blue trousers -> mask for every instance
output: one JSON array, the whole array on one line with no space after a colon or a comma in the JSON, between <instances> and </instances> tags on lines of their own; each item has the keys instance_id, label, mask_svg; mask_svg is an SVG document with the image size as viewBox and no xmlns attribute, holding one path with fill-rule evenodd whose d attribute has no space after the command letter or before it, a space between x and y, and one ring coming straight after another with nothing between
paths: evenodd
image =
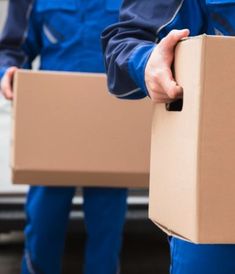
<instances>
[{"instance_id":1,"label":"blue trousers","mask_svg":"<svg viewBox=\"0 0 235 274\"><path fill-rule=\"evenodd\" d=\"M171 264L171 274L235 274L235 245L230 244L224 245L198 245L194 244L175 238L170 238Z\"/></svg>"},{"instance_id":2,"label":"blue trousers","mask_svg":"<svg viewBox=\"0 0 235 274\"><path fill-rule=\"evenodd\" d=\"M27 223L25 230L25 252L22 264L22 274L57 274L61 273L61 265L64 247L66 232L72 200L75 194L75 187L69 187L63 188L59 187L31 187L28 196L26 205ZM121 247L123 226L125 221L127 189L97 188L84 188L83 191L84 202L83 206L85 218L85 223L87 234L84 268L84 274L117 274L119 265L119 255Z\"/></svg>"}]
</instances>

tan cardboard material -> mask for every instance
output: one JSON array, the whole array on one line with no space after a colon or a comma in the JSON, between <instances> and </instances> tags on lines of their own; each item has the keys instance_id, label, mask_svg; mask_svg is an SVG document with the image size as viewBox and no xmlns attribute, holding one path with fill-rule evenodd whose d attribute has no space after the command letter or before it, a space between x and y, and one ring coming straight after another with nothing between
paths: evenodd
<instances>
[{"instance_id":1,"label":"tan cardboard material","mask_svg":"<svg viewBox=\"0 0 235 274\"><path fill-rule=\"evenodd\" d=\"M99 74L66 73L48 72L36 72L20 70L16 75L14 86L15 97L14 102L12 156L12 167L13 181L17 184L44 185L60 185L91 186L148 187L149 175L152 106L149 99L133 101L119 100L108 94L105 75Z\"/></svg>"},{"instance_id":2,"label":"tan cardboard material","mask_svg":"<svg viewBox=\"0 0 235 274\"><path fill-rule=\"evenodd\" d=\"M235 243L235 119L235 109L234 105L235 97L235 38L203 35L180 42L176 49L175 68L175 75L177 82L184 88L184 99L182 111L168 111L164 105L155 105L154 110L152 128L150 180L150 196L149 217L169 234L197 243Z\"/></svg>"}]
</instances>

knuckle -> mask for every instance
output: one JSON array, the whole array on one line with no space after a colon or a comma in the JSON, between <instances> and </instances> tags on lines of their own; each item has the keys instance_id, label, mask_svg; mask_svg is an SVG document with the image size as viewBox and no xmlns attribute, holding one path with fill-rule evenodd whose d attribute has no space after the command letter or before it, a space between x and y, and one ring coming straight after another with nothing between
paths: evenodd
<instances>
[{"instance_id":1,"label":"knuckle","mask_svg":"<svg viewBox=\"0 0 235 274\"><path fill-rule=\"evenodd\" d=\"M152 85L151 83L149 87L151 91L155 94L159 92L158 87L156 84L152 83Z\"/></svg>"},{"instance_id":2,"label":"knuckle","mask_svg":"<svg viewBox=\"0 0 235 274\"><path fill-rule=\"evenodd\" d=\"M168 93L169 98L171 99L175 99L176 95L175 96L175 91L171 90L169 90Z\"/></svg>"},{"instance_id":3,"label":"knuckle","mask_svg":"<svg viewBox=\"0 0 235 274\"><path fill-rule=\"evenodd\" d=\"M170 90L169 88L168 94L169 98L174 99L176 99L179 95L179 93L176 88L171 88Z\"/></svg>"},{"instance_id":4,"label":"knuckle","mask_svg":"<svg viewBox=\"0 0 235 274\"><path fill-rule=\"evenodd\" d=\"M176 38L177 34L177 30L172 30L169 34L168 36L173 39Z\"/></svg>"},{"instance_id":5,"label":"knuckle","mask_svg":"<svg viewBox=\"0 0 235 274\"><path fill-rule=\"evenodd\" d=\"M167 36L166 36L163 38L161 40L158 46L158 47L162 44L166 43L167 39L169 35Z\"/></svg>"}]
</instances>

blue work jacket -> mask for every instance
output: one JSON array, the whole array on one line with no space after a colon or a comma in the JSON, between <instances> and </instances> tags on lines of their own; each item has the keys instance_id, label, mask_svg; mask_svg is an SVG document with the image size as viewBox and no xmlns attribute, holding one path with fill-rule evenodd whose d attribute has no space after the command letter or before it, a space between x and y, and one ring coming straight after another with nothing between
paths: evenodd
<instances>
[{"instance_id":1,"label":"blue work jacket","mask_svg":"<svg viewBox=\"0 0 235 274\"><path fill-rule=\"evenodd\" d=\"M145 85L144 74L146 64L150 55L157 43L173 29L180 29L189 28L191 37L193 36L205 33L213 35L235 35L235 0L150 0L146 1L130 0L124 0L120 13L120 22L115 24L104 31L102 37L103 45L106 61L105 61L107 70L109 87L110 91L119 98L136 99L145 97L148 93Z\"/></svg>"},{"instance_id":2,"label":"blue work jacket","mask_svg":"<svg viewBox=\"0 0 235 274\"><path fill-rule=\"evenodd\" d=\"M3 32L0 39L0 74L2 75L9 66L15 65L21 67L30 68L35 57L40 56L40 69L45 70L71 71L92 72L104 72L103 57L101 47L100 36L105 27L118 21L119 11L121 0L91 0L87 1L79 0L18 0L16 1L10 0L8 16Z\"/></svg>"}]
</instances>

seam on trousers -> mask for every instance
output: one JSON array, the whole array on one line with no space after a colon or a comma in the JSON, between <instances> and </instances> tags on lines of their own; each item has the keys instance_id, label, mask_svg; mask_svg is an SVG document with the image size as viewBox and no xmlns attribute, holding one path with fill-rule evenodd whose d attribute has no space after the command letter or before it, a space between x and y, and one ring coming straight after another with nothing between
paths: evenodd
<instances>
[{"instance_id":1,"label":"seam on trousers","mask_svg":"<svg viewBox=\"0 0 235 274\"><path fill-rule=\"evenodd\" d=\"M36 274L36 273L33 267L30 255L28 251L26 249L25 254L26 265L30 274Z\"/></svg>"}]
</instances>

